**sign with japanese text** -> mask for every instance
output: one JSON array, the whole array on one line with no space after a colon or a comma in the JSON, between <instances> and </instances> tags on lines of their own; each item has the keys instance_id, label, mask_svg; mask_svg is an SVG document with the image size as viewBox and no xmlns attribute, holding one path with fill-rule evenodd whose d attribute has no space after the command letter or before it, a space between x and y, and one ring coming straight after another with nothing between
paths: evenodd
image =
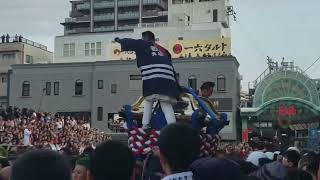
<instances>
[{"instance_id":1,"label":"sign with japanese text","mask_svg":"<svg viewBox=\"0 0 320 180\"><path fill-rule=\"evenodd\" d=\"M110 59L113 60L135 60L136 58L135 52L131 51L123 51L122 53L121 48L121 47L119 43L113 42L111 44L110 53L109 51L110 55Z\"/></svg>"},{"instance_id":2,"label":"sign with japanese text","mask_svg":"<svg viewBox=\"0 0 320 180\"><path fill-rule=\"evenodd\" d=\"M169 43L169 47L168 49L172 56L172 58L184 58L203 57L207 57L226 56L231 55L231 39L229 38L211 38L213 39L199 40L183 40L173 41Z\"/></svg>"}]
</instances>

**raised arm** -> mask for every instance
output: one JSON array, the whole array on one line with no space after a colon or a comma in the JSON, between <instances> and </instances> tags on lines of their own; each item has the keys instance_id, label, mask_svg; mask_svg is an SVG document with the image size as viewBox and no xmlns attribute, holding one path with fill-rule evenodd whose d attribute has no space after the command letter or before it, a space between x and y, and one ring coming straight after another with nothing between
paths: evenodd
<instances>
[{"instance_id":1,"label":"raised arm","mask_svg":"<svg viewBox=\"0 0 320 180\"><path fill-rule=\"evenodd\" d=\"M121 50L124 51L138 51L136 50L143 47L141 47L143 44L143 40L139 40L127 38L121 39L117 37L116 39L115 37L115 42L116 42L120 43L121 47Z\"/></svg>"}]
</instances>

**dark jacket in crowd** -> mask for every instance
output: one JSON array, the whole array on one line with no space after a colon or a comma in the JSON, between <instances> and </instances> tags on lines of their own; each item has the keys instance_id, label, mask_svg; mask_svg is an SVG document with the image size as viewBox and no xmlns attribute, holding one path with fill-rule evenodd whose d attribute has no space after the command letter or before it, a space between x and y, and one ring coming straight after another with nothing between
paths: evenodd
<instances>
[{"instance_id":1,"label":"dark jacket in crowd","mask_svg":"<svg viewBox=\"0 0 320 180\"><path fill-rule=\"evenodd\" d=\"M285 167L279 162L276 161L271 163L263 165L257 172L253 173L253 175L261 180L284 180L286 176L288 171L286 167Z\"/></svg>"}]
</instances>

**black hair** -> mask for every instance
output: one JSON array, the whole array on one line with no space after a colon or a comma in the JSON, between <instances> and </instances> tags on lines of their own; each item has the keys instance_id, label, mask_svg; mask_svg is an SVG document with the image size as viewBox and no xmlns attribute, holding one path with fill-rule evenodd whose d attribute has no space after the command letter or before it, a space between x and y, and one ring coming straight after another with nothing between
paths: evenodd
<instances>
[{"instance_id":1,"label":"black hair","mask_svg":"<svg viewBox=\"0 0 320 180\"><path fill-rule=\"evenodd\" d=\"M317 174L317 173L319 166L320 160L319 155L313 152L307 152L309 153L305 153L301 158L299 162L300 169L304 167L306 168L305 170L310 173L314 175L315 177Z\"/></svg>"},{"instance_id":2,"label":"black hair","mask_svg":"<svg viewBox=\"0 0 320 180\"><path fill-rule=\"evenodd\" d=\"M210 88L214 88L215 87L215 83L213 82L211 82L207 81L209 82L205 82L201 85L200 89L203 90L209 90Z\"/></svg>"},{"instance_id":3,"label":"black hair","mask_svg":"<svg viewBox=\"0 0 320 180\"><path fill-rule=\"evenodd\" d=\"M285 152L283 156L290 162L293 163L294 167L297 167L298 165L299 159L300 161L301 155L295 150L289 150Z\"/></svg>"},{"instance_id":4,"label":"black hair","mask_svg":"<svg viewBox=\"0 0 320 180\"><path fill-rule=\"evenodd\" d=\"M135 160L132 153L127 146L119 142L115 141L109 141L99 145L93 152L90 159L90 168L91 174L94 180L129 180L133 174L133 172L135 165Z\"/></svg>"},{"instance_id":5,"label":"black hair","mask_svg":"<svg viewBox=\"0 0 320 180\"><path fill-rule=\"evenodd\" d=\"M9 159L4 158L0 158L1 169L2 168L4 168L10 166L10 164L8 160Z\"/></svg>"},{"instance_id":6,"label":"black hair","mask_svg":"<svg viewBox=\"0 0 320 180\"><path fill-rule=\"evenodd\" d=\"M287 175L285 179L286 180L313 180L313 179L312 175L305 171L296 169L294 170L288 171Z\"/></svg>"},{"instance_id":7,"label":"black hair","mask_svg":"<svg viewBox=\"0 0 320 180\"><path fill-rule=\"evenodd\" d=\"M142 33L142 35L143 39L151 41L155 41L155 36L153 32L149 31L146 31Z\"/></svg>"},{"instance_id":8,"label":"black hair","mask_svg":"<svg viewBox=\"0 0 320 180\"><path fill-rule=\"evenodd\" d=\"M71 171L68 166L63 157L59 154L55 152L46 150L39 150L35 151L31 151L26 153L22 156L13 164L12 168L12 172L10 180L45 180L43 179L50 180L71 180Z\"/></svg>"},{"instance_id":9,"label":"black hair","mask_svg":"<svg viewBox=\"0 0 320 180\"><path fill-rule=\"evenodd\" d=\"M177 173L182 172L188 170L192 162L199 156L200 152L200 139L198 131L197 131L190 126L185 124L174 123L167 126L162 130L159 139L159 146L161 154L165 157L172 172Z\"/></svg>"}]
</instances>

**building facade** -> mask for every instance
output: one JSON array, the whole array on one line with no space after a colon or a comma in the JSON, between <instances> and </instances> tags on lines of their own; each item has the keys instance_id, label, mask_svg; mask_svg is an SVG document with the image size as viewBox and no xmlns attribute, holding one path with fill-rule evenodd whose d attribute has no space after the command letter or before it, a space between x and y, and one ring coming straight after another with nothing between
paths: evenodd
<instances>
[{"instance_id":1,"label":"building facade","mask_svg":"<svg viewBox=\"0 0 320 180\"><path fill-rule=\"evenodd\" d=\"M298 67L294 66L293 62L282 62L280 68L277 63L273 63L255 82L253 88L249 89L252 102L251 101L252 107L241 108L242 128L243 132L265 137L274 138L281 141L282 145L286 144L295 140L301 140L305 142L309 135L309 129L318 129L320 120L319 81L312 79L307 75Z\"/></svg>"},{"instance_id":2,"label":"building facade","mask_svg":"<svg viewBox=\"0 0 320 180\"><path fill-rule=\"evenodd\" d=\"M132 30L136 27L143 25L143 23L152 23L167 22L171 26L188 26L192 24L196 24L203 23L203 25L214 22L220 22L225 28L229 28L229 21L227 17L227 9L225 9L228 5L228 0L213 0L209 1L205 0L197 0L193 1L185 0L119 0L112 1L108 0L79 0L79 1L70 1L72 7L69 18L66 18L62 24L65 29L65 35L94 32L102 32L125 31Z\"/></svg>"},{"instance_id":3,"label":"building facade","mask_svg":"<svg viewBox=\"0 0 320 180\"><path fill-rule=\"evenodd\" d=\"M155 5L143 5L145 9L157 7L158 10L167 9L165 21L157 16L148 20L143 19L141 23L130 24L128 30L115 31L112 24L118 24L111 19L110 31L91 31L101 33L88 33L85 31L69 30L77 33L70 33L68 28L75 26L84 26L88 27L91 22L77 20L63 25L68 29L64 36L57 36L55 39L55 63L86 62L90 62L122 59L123 60L136 58L125 52L118 53L119 45L113 42L115 37L140 38L143 31L149 30L155 32L158 43L172 51L177 43L187 43L194 47L199 44L204 47L208 44L203 44L204 39L213 46L222 46L227 42L221 42L221 38L228 39L228 49L231 49L230 30L229 16L233 13L232 6L229 5L227 0L204 1L200 0L190 1L171 0L163 2L160 0L149 0L156 1ZM74 1L72 7L76 9L83 6L83 3L87 4L91 1ZM139 4L139 0L129 0L118 2L132 4ZM98 2L107 5L115 2L104 1ZM129 11L133 7L120 7ZM163 8L158 8L159 4L165 4ZM131 21L123 21L123 23L133 23ZM231 51L226 51L225 54L230 55ZM148 1L143 0L144 4ZM115 15L109 15L113 17ZM199 56L202 57L201 53ZM214 56L219 56L218 54Z\"/></svg>"},{"instance_id":4,"label":"building facade","mask_svg":"<svg viewBox=\"0 0 320 180\"><path fill-rule=\"evenodd\" d=\"M16 36L15 38L10 38L9 35L6 38L3 34L0 46L0 107L4 107L7 106L7 100L8 74L8 70L10 70L12 65L17 64L28 64L49 63L53 63L53 53L47 50L47 47L45 46L24 38Z\"/></svg>"},{"instance_id":5,"label":"building facade","mask_svg":"<svg viewBox=\"0 0 320 180\"><path fill-rule=\"evenodd\" d=\"M103 32L124 31L133 30L141 21L146 22L167 22L168 16L168 5L167 1L161 0L116 0L112 1L108 0L81 0L79 1L71 1L72 7L70 13L70 17L65 19L65 22L61 23L65 28L65 35L82 33L97 32ZM140 15L140 2L142 6L142 12Z\"/></svg>"},{"instance_id":6,"label":"building facade","mask_svg":"<svg viewBox=\"0 0 320 180\"><path fill-rule=\"evenodd\" d=\"M136 67L136 61L108 61L104 62L70 63L60 64L14 65L10 75L9 102L10 106L29 107L38 110L58 113L75 112L79 112L91 114L91 122L92 126L100 129L106 131L108 130L108 115L118 112L119 108L126 104L132 104L142 95L142 82L140 73ZM214 81L217 85L212 99L218 102L219 111L227 113L231 121L230 125L221 132L224 139L235 140L240 132L238 117L240 98L240 77L238 71L239 65L235 57L231 56L227 57L178 59L173 61L177 72L179 73L179 80L181 85L186 86L192 85L197 90L204 81Z\"/></svg>"}]
</instances>

